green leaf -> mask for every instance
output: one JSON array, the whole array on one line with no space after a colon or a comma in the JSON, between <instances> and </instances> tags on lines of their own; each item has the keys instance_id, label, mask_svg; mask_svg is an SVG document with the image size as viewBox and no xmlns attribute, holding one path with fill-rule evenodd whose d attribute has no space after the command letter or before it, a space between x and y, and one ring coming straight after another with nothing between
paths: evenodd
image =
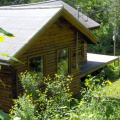
<instances>
[{"instance_id":1,"label":"green leaf","mask_svg":"<svg viewBox=\"0 0 120 120\"><path fill-rule=\"evenodd\" d=\"M11 38L14 38L15 37L12 33L6 32L5 35Z\"/></svg>"},{"instance_id":2,"label":"green leaf","mask_svg":"<svg viewBox=\"0 0 120 120\"><path fill-rule=\"evenodd\" d=\"M0 38L0 42L3 43L3 42L5 38L6 37L2 36Z\"/></svg>"},{"instance_id":3,"label":"green leaf","mask_svg":"<svg viewBox=\"0 0 120 120\"><path fill-rule=\"evenodd\" d=\"M10 56L7 57L9 57L13 60L18 62L24 64L23 62L19 60L14 57Z\"/></svg>"},{"instance_id":4,"label":"green leaf","mask_svg":"<svg viewBox=\"0 0 120 120\"><path fill-rule=\"evenodd\" d=\"M8 55L3 53L0 53L2 55L5 57L8 57Z\"/></svg>"},{"instance_id":5,"label":"green leaf","mask_svg":"<svg viewBox=\"0 0 120 120\"><path fill-rule=\"evenodd\" d=\"M1 79L0 80L0 81L3 85L5 88L5 85Z\"/></svg>"},{"instance_id":6,"label":"green leaf","mask_svg":"<svg viewBox=\"0 0 120 120\"><path fill-rule=\"evenodd\" d=\"M0 29L0 33L2 33L7 36L12 38L15 37L12 33L6 31L1 28Z\"/></svg>"},{"instance_id":7,"label":"green leaf","mask_svg":"<svg viewBox=\"0 0 120 120\"><path fill-rule=\"evenodd\" d=\"M0 110L0 119L3 120L10 120L10 118L8 114L3 112L4 111Z\"/></svg>"},{"instance_id":8,"label":"green leaf","mask_svg":"<svg viewBox=\"0 0 120 120\"><path fill-rule=\"evenodd\" d=\"M71 114L70 112L70 120L79 120L79 118L77 114L72 112Z\"/></svg>"},{"instance_id":9,"label":"green leaf","mask_svg":"<svg viewBox=\"0 0 120 120\"><path fill-rule=\"evenodd\" d=\"M99 80L101 79L96 79L97 82L101 81Z\"/></svg>"},{"instance_id":10,"label":"green leaf","mask_svg":"<svg viewBox=\"0 0 120 120\"><path fill-rule=\"evenodd\" d=\"M3 53L0 53L2 55L5 57L9 57L13 60L18 62L24 64L24 63L14 57L8 55Z\"/></svg>"}]
</instances>

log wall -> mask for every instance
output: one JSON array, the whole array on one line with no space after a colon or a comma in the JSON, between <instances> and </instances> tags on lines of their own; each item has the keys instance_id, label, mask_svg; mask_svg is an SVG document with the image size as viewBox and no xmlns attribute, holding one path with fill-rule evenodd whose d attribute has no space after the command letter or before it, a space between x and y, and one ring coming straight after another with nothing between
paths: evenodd
<instances>
[{"instance_id":1,"label":"log wall","mask_svg":"<svg viewBox=\"0 0 120 120\"><path fill-rule=\"evenodd\" d=\"M16 73L15 69L11 68L13 67L7 66L2 65L0 72L0 79L1 79L3 83L0 82L0 110L4 110L2 111L9 113L9 109L10 111L12 104L13 106L13 99L17 98L16 97L16 79L15 81L16 77ZM3 84L4 82L4 86Z\"/></svg>"},{"instance_id":2,"label":"log wall","mask_svg":"<svg viewBox=\"0 0 120 120\"><path fill-rule=\"evenodd\" d=\"M45 32L42 36L37 35L37 39L34 42L30 47L30 48L23 53L18 59L25 63L23 64L22 64L15 62L13 66L14 67L18 70L18 73L28 70L28 59L29 57L43 54L45 57L45 71L46 76L48 75L52 78L53 78L57 71L57 51L59 50L68 48L70 52L70 70L70 74L73 75L73 80L71 86L70 84L71 91L75 94L79 92L80 86L80 75L81 69L80 71L81 65L81 47L78 47L78 69L76 69L76 35L77 29L74 27L67 21L64 18L60 17L57 21L53 23L53 25L49 28ZM78 36L79 34L78 46L82 45L81 44L81 40L85 40L85 36L81 33L79 31ZM18 92L20 93L22 92L22 88L20 82L18 84ZM86 55L86 50L84 54ZM84 61L85 60L86 62L86 59L82 60ZM86 44L85 45L86 47Z\"/></svg>"}]
</instances>

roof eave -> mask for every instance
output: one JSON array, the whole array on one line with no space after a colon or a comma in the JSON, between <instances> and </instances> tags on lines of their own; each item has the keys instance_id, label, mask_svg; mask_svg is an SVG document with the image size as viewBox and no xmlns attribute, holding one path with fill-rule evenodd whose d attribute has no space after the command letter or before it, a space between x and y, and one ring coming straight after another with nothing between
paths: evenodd
<instances>
[{"instance_id":1,"label":"roof eave","mask_svg":"<svg viewBox=\"0 0 120 120\"><path fill-rule=\"evenodd\" d=\"M88 29L93 31L96 30L100 29L100 25L98 26L97 26L89 28Z\"/></svg>"},{"instance_id":2,"label":"roof eave","mask_svg":"<svg viewBox=\"0 0 120 120\"><path fill-rule=\"evenodd\" d=\"M10 62L9 61L1 60L0 61L0 65L10 66Z\"/></svg>"},{"instance_id":3,"label":"roof eave","mask_svg":"<svg viewBox=\"0 0 120 120\"><path fill-rule=\"evenodd\" d=\"M62 14L65 18L67 20L80 31L85 35L86 35L89 40L93 43L97 44L98 42L98 38L87 28L82 24L81 25L80 21L73 16L66 10L63 8L63 10Z\"/></svg>"}]
</instances>

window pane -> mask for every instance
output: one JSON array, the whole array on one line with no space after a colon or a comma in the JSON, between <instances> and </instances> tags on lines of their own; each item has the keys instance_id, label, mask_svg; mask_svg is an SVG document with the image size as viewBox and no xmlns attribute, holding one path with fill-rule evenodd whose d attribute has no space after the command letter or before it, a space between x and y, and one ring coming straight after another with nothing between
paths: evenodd
<instances>
[{"instance_id":1,"label":"window pane","mask_svg":"<svg viewBox=\"0 0 120 120\"><path fill-rule=\"evenodd\" d=\"M58 52L58 74L68 74L68 69L69 63L68 65L69 61L68 63L69 58L69 54L68 49L65 49Z\"/></svg>"},{"instance_id":2,"label":"window pane","mask_svg":"<svg viewBox=\"0 0 120 120\"><path fill-rule=\"evenodd\" d=\"M31 74L32 75L36 74L36 75L42 79L43 79L43 75L44 71L43 69L44 69L43 63L44 65L43 60L43 55L41 56L34 57L29 59L29 70Z\"/></svg>"}]
</instances>

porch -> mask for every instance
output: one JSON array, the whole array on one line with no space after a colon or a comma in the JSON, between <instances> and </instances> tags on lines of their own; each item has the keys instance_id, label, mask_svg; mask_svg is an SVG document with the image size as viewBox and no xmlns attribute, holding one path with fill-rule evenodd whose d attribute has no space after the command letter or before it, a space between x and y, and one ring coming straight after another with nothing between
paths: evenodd
<instances>
[{"instance_id":1,"label":"porch","mask_svg":"<svg viewBox=\"0 0 120 120\"><path fill-rule=\"evenodd\" d=\"M81 66L81 78L89 74L90 74L95 71L100 69L101 68L105 67L107 64L117 61L119 61L119 57L115 56L102 55L100 54L87 53L87 63L86 63Z\"/></svg>"}]
</instances>

